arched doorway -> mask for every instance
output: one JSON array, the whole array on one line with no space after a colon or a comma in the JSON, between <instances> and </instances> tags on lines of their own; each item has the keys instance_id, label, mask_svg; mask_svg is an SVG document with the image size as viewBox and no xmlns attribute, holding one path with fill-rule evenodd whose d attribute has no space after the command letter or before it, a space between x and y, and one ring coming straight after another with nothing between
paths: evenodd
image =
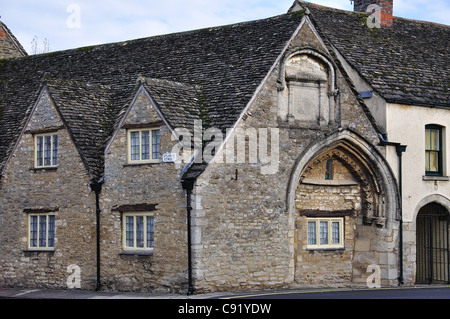
<instances>
[{"instance_id":1,"label":"arched doorway","mask_svg":"<svg viewBox=\"0 0 450 319\"><path fill-rule=\"evenodd\" d=\"M416 276L416 284L435 284L450 283L449 268L450 264L449 243L449 213L443 206L437 203L431 203L421 208L417 216L416 229L416 263L417 267Z\"/></svg>"}]
</instances>

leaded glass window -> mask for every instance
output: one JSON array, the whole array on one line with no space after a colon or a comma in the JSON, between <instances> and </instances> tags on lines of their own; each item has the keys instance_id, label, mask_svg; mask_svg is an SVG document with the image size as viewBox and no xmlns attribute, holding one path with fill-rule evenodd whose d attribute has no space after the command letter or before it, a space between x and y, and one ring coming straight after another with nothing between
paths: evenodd
<instances>
[{"instance_id":1,"label":"leaded glass window","mask_svg":"<svg viewBox=\"0 0 450 319\"><path fill-rule=\"evenodd\" d=\"M154 238L155 227L155 223L154 216L150 214L146 213L128 213L124 215L124 250L145 250L152 251L154 247L155 242Z\"/></svg>"},{"instance_id":2,"label":"leaded glass window","mask_svg":"<svg viewBox=\"0 0 450 319\"><path fill-rule=\"evenodd\" d=\"M344 248L344 243L343 239L344 237L344 218L340 217L341 218L308 218L307 231L307 249L325 249Z\"/></svg>"},{"instance_id":3,"label":"leaded glass window","mask_svg":"<svg viewBox=\"0 0 450 319\"><path fill-rule=\"evenodd\" d=\"M128 133L129 155L129 160L131 163L136 162L158 162L160 157L160 129L141 129L139 130L130 130Z\"/></svg>"},{"instance_id":4,"label":"leaded glass window","mask_svg":"<svg viewBox=\"0 0 450 319\"><path fill-rule=\"evenodd\" d=\"M41 249L43 250L48 249L53 249L55 245L55 215L51 214L30 214L29 217L29 249Z\"/></svg>"},{"instance_id":5,"label":"leaded glass window","mask_svg":"<svg viewBox=\"0 0 450 319\"><path fill-rule=\"evenodd\" d=\"M44 134L40 135L35 135L35 164L36 168L52 167L56 167L58 163L57 164L58 152L58 135L54 134Z\"/></svg>"}]
</instances>

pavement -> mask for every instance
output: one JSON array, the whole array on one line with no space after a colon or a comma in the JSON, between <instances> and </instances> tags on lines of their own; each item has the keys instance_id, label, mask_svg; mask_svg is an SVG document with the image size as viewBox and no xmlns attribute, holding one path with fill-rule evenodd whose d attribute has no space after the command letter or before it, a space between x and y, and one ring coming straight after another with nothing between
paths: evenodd
<instances>
[{"instance_id":1,"label":"pavement","mask_svg":"<svg viewBox=\"0 0 450 319\"><path fill-rule=\"evenodd\" d=\"M123 292L101 291L73 289L59 290L48 289L16 288L0 288L0 299L60 299L64 300L77 299L91 300L96 299L135 299L178 300L221 299L237 299L241 297L254 298L273 296L282 297L283 295L294 294L320 293L331 292L341 292L355 290L350 288L310 288L298 289L276 290L263 291L243 292L222 292L190 295L182 294L178 294L142 292Z\"/></svg>"},{"instance_id":2,"label":"pavement","mask_svg":"<svg viewBox=\"0 0 450 319\"><path fill-rule=\"evenodd\" d=\"M16 288L0 288L0 299L41 299L58 299L65 300L78 299L89 300L102 299L106 300L113 299L121 299L125 300L138 299L173 300L229 299L250 298L266 298L272 296L276 298L283 298L283 296L294 294L310 294L353 291L359 289L345 288L310 288L298 289L276 290L263 291L243 292L222 292L190 295L182 294L178 294L142 292L123 292L101 291L73 289L59 290L48 289Z\"/></svg>"},{"instance_id":3,"label":"pavement","mask_svg":"<svg viewBox=\"0 0 450 319\"><path fill-rule=\"evenodd\" d=\"M112 292L96 291L73 289L62 290L40 289L8 288L0 288L0 299L83 299L87 300L92 299L215 299L229 295L226 293L219 293L201 294L189 296L180 294L143 293L121 292Z\"/></svg>"},{"instance_id":4,"label":"pavement","mask_svg":"<svg viewBox=\"0 0 450 319\"><path fill-rule=\"evenodd\" d=\"M196 294L188 296L184 294L148 293L119 292L105 291L95 291L75 289L60 290L44 289L8 288L0 288L0 299L9 299L28 300L32 299L45 300L93 300L97 299L110 300L135 300L144 299L181 301L186 300L206 300L257 299L305 299L318 298L330 299L347 297L376 299L407 298L414 298L427 299L431 298L444 299L450 299L450 285L439 285L437 286L426 286L390 287L378 289L360 288L313 288L244 292L224 292L201 294Z\"/></svg>"}]
</instances>

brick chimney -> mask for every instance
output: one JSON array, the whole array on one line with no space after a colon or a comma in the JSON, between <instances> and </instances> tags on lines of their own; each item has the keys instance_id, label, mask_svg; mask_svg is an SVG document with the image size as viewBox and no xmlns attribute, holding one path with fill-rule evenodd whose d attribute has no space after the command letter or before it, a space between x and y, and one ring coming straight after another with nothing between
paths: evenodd
<instances>
[{"instance_id":1,"label":"brick chimney","mask_svg":"<svg viewBox=\"0 0 450 319\"><path fill-rule=\"evenodd\" d=\"M380 16L380 22L381 26L393 27L393 0L350 0L354 2L354 12L371 12L367 10L368 6L372 4L378 5L381 9Z\"/></svg>"}]
</instances>

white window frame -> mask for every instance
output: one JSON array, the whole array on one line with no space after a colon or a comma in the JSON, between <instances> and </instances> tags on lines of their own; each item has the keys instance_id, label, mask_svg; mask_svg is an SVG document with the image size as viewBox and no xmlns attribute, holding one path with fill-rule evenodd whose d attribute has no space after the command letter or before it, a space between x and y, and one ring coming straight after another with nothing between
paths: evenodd
<instances>
[{"instance_id":1,"label":"white window frame","mask_svg":"<svg viewBox=\"0 0 450 319\"><path fill-rule=\"evenodd\" d=\"M41 134L36 134L34 137L34 154L35 168L54 168L58 166L58 148L59 144L58 139L58 134L54 132L53 133ZM46 164L45 161L45 139L46 137L50 137L50 164ZM42 137L42 165L39 165L38 150L38 139ZM54 162L54 145L55 137L54 139L55 136L57 140L56 151L56 165Z\"/></svg>"},{"instance_id":2,"label":"white window frame","mask_svg":"<svg viewBox=\"0 0 450 319\"><path fill-rule=\"evenodd\" d=\"M425 163L425 176L444 176L445 161L444 160L444 153L445 127L438 125L430 124L425 126L425 158L426 156ZM428 170L432 152L437 154L437 170L431 170L433 171ZM437 144L438 144L436 149L431 147L431 133L433 131L437 132L438 139ZM431 132L427 139L428 132ZM429 141L426 140L430 137Z\"/></svg>"},{"instance_id":3,"label":"white window frame","mask_svg":"<svg viewBox=\"0 0 450 319\"><path fill-rule=\"evenodd\" d=\"M345 224L344 217L335 217L331 218L307 218L307 235L306 239L307 249L340 249L344 248L344 226ZM328 240L326 244L321 244L320 233L320 222L327 222L328 224L327 234L328 234L327 238ZM332 226L333 222L339 222L339 243L332 243ZM315 222L315 244L309 244L309 222Z\"/></svg>"},{"instance_id":4,"label":"white window frame","mask_svg":"<svg viewBox=\"0 0 450 319\"><path fill-rule=\"evenodd\" d=\"M158 158L153 158L153 132L158 131L160 132L160 128L146 128L142 129L127 129L127 139L128 159L128 163L159 163L161 154L160 149L158 153L159 154ZM137 132L139 133L139 159L132 159L132 147L131 138L132 134ZM149 159L142 159L142 132L149 132ZM159 148L161 144L160 134L159 137Z\"/></svg>"},{"instance_id":5,"label":"white window frame","mask_svg":"<svg viewBox=\"0 0 450 319\"><path fill-rule=\"evenodd\" d=\"M41 213L37 214L28 214L28 249L31 250L48 251L52 251L55 249L56 233L56 215L53 213ZM32 221L33 217L37 217L36 234L36 246L31 245L32 237ZM46 216L46 221L45 238L41 238L41 224L40 220L42 216ZM53 217L53 223L52 227L53 235L53 245L49 245L49 235L51 230L50 223L50 217ZM45 239L45 245L41 245L41 239Z\"/></svg>"},{"instance_id":6,"label":"white window frame","mask_svg":"<svg viewBox=\"0 0 450 319\"><path fill-rule=\"evenodd\" d=\"M140 252L138 251L147 252L153 252L155 244L155 217L153 213L143 212L131 212L127 213L122 213L122 234L123 250L127 251ZM137 237L137 217L144 217L143 228L143 233L144 237L143 239L144 243L143 247L138 247L137 242L138 238ZM127 217L133 217L133 246L127 244ZM147 235L148 230L147 225L148 225L147 218L153 218L153 246L149 246L147 238L148 234Z\"/></svg>"}]
</instances>

